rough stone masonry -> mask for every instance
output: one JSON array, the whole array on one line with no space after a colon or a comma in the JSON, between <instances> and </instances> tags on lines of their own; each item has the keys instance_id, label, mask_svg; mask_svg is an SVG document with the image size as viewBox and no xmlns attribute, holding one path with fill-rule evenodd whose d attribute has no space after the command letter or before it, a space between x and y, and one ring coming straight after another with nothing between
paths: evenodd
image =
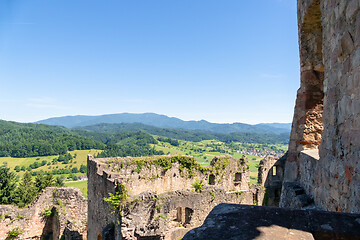
<instances>
[{"instance_id":1,"label":"rough stone masonry","mask_svg":"<svg viewBox=\"0 0 360 240\"><path fill-rule=\"evenodd\" d=\"M329 211L360 213L360 54L360 0L298 0L298 21L301 69L301 84L297 97L289 147L289 152L286 162L281 201L280 207L298 207L296 197L293 186L301 186L309 197L314 200L316 207Z\"/></svg>"},{"instance_id":2,"label":"rough stone masonry","mask_svg":"<svg viewBox=\"0 0 360 240\"><path fill-rule=\"evenodd\" d=\"M230 156L214 157L209 167L204 167L197 163L194 157L186 156L168 156L113 158L98 159L88 156L88 239L179 239L192 228L200 226L211 210L217 205L224 202L233 203L253 204L254 200L261 203L265 191L261 188L250 187L250 181L249 168L244 158L238 160ZM112 194L122 196L129 195L125 202L114 211L104 199L108 198Z\"/></svg>"}]
</instances>

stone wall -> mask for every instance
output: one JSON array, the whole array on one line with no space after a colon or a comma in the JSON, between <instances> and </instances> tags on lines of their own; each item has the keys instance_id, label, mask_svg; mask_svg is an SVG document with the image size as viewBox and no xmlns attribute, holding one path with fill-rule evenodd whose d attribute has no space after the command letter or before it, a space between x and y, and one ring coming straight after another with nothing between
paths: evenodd
<instances>
[{"instance_id":1,"label":"stone wall","mask_svg":"<svg viewBox=\"0 0 360 240\"><path fill-rule=\"evenodd\" d=\"M301 86L298 93L289 147L289 155L286 162L285 175L285 183L296 183L302 186L309 197L313 198L317 207L326 210L359 213L360 211L360 119L360 2L356 0L298 0L298 7L300 57L301 65ZM285 197L287 189L283 188L282 206L291 206L291 199ZM307 150L318 150L319 159L306 153Z\"/></svg>"},{"instance_id":2,"label":"stone wall","mask_svg":"<svg viewBox=\"0 0 360 240\"><path fill-rule=\"evenodd\" d=\"M88 184L88 239L90 240L94 239L101 240L106 233L107 226L111 226L112 224L116 224L118 219L116 215L117 214L113 214L108 205L103 199L104 197L108 197L110 193L114 194L115 192L117 182L108 173L106 164L95 161L92 156L88 156L87 166Z\"/></svg>"},{"instance_id":3,"label":"stone wall","mask_svg":"<svg viewBox=\"0 0 360 240\"><path fill-rule=\"evenodd\" d=\"M200 226L206 217L215 206L221 203L253 204L253 195L251 191L235 192L228 192L217 187L206 186L204 190L200 193L187 190L181 190L160 194L156 194L152 191L146 191L139 195L135 198L136 204L130 206L130 210L125 210L122 217L121 231L123 239L129 240L132 239L179 239L192 228Z\"/></svg>"},{"instance_id":4,"label":"stone wall","mask_svg":"<svg viewBox=\"0 0 360 240\"><path fill-rule=\"evenodd\" d=\"M0 239L8 239L8 232L12 230L17 229L24 232L14 239L60 239L75 240L86 239L87 224L87 201L83 196L80 190L76 188L46 188L34 201L31 205L25 208L21 209L11 205L0 205ZM46 210L50 214L45 214Z\"/></svg>"},{"instance_id":5,"label":"stone wall","mask_svg":"<svg viewBox=\"0 0 360 240\"><path fill-rule=\"evenodd\" d=\"M107 235L117 239L178 239L191 229L200 225L213 207L222 202L251 204L255 201L262 201L264 192L261 188L249 188L250 177L249 170L245 158L238 160L228 156L214 157L209 167L201 167L194 158L186 156L161 156L134 158L112 158L96 159L88 155L88 196L89 200L88 239L108 239ZM109 197L109 193L116 194L120 186L124 186L129 196L125 204L121 207L121 211L112 211L104 198ZM202 191L195 191L194 184L201 181Z\"/></svg>"},{"instance_id":6,"label":"stone wall","mask_svg":"<svg viewBox=\"0 0 360 240\"><path fill-rule=\"evenodd\" d=\"M284 167L284 162L286 158L287 154L286 154L280 159L270 156L268 156L261 160L259 165L258 172L258 184L262 186L266 189L266 193L264 201L261 201L264 205L269 206L278 206L279 204L280 198L283 179Z\"/></svg>"}]
</instances>

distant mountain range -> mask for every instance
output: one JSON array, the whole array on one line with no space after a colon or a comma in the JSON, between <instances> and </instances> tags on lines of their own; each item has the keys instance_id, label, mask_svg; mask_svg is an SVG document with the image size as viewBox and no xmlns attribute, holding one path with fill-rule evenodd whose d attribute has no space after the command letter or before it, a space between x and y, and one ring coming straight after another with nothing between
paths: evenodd
<instances>
[{"instance_id":1,"label":"distant mountain range","mask_svg":"<svg viewBox=\"0 0 360 240\"><path fill-rule=\"evenodd\" d=\"M69 128L83 127L103 123L140 123L161 128L183 129L188 130L199 130L225 134L239 132L270 134L274 134L289 133L291 129L291 123L264 123L253 125L241 123L223 124L209 122L204 120L196 121L185 121L178 118L152 113L143 113L139 114L129 113L121 113L119 114L113 114L94 116L79 115L77 116L68 116L51 118L35 122L38 123L52 125L63 126Z\"/></svg>"}]
</instances>

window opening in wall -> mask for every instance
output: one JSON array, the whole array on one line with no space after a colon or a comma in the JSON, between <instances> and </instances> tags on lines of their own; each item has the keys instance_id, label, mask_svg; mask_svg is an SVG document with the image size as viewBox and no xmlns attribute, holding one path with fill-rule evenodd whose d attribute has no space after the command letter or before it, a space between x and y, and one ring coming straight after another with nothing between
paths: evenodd
<instances>
[{"instance_id":1,"label":"window opening in wall","mask_svg":"<svg viewBox=\"0 0 360 240\"><path fill-rule=\"evenodd\" d=\"M236 174L235 172L235 180L233 181L237 182L240 182L241 180L241 173L237 172Z\"/></svg>"},{"instance_id":2,"label":"window opening in wall","mask_svg":"<svg viewBox=\"0 0 360 240\"><path fill-rule=\"evenodd\" d=\"M193 214L193 210L191 208L187 208L186 206L185 211L185 224L190 224L191 219Z\"/></svg>"},{"instance_id":3,"label":"window opening in wall","mask_svg":"<svg viewBox=\"0 0 360 240\"><path fill-rule=\"evenodd\" d=\"M209 185L215 185L215 175L211 174L209 176Z\"/></svg>"},{"instance_id":4,"label":"window opening in wall","mask_svg":"<svg viewBox=\"0 0 360 240\"><path fill-rule=\"evenodd\" d=\"M276 176L277 175L277 171L276 166L273 166L272 169L272 176Z\"/></svg>"}]
</instances>

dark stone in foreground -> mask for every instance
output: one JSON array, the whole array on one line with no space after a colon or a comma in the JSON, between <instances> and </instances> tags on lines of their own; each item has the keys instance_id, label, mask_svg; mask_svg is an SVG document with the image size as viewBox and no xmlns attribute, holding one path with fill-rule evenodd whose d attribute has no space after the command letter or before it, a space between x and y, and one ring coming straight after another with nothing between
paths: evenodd
<instances>
[{"instance_id":1,"label":"dark stone in foreground","mask_svg":"<svg viewBox=\"0 0 360 240\"><path fill-rule=\"evenodd\" d=\"M264 207L247 205L227 204L218 204L210 213L201 227L193 229L182 238L186 240L199 239L274 239L278 240L283 239L352 239L360 239L360 214L355 214L339 213L314 210L300 210L272 207Z\"/></svg>"}]
</instances>

